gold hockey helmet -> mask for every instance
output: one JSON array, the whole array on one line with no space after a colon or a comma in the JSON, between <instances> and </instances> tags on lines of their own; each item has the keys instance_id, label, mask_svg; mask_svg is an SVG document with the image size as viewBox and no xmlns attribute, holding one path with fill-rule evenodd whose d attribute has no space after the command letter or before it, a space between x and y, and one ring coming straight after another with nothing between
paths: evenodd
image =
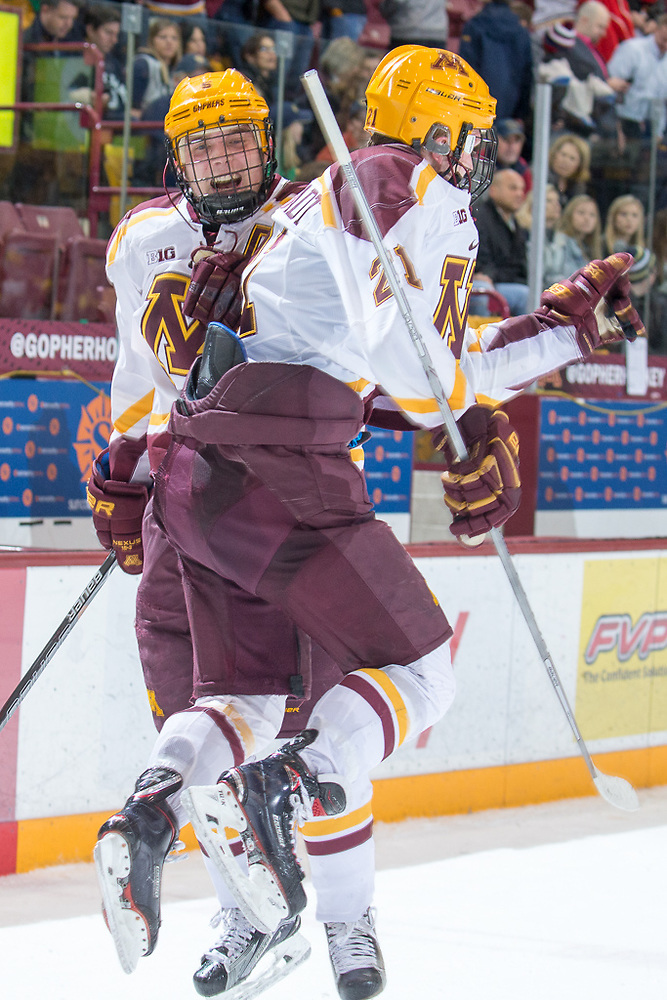
<instances>
[{"instance_id":1,"label":"gold hockey helmet","mask_svg":"<svg viewBox=\"0 0 667 1000\"><path fill-rule=\"evenodd\" d=\"M489 186L492 177L497 144L493 130L496 102L482 78L459 56L444 49L405 44L389 52L377 67L366 89L367 110L365 128L368 132L397 140L416 149L424 148L447 158L447 166L443 173L455 186L470 189L471 197L476 198Z\"/></svg>"},{"instance_id":2,"label":"gold hockey helmet","mask_svg":"<svg viewBox=\"0 0 667 1000\"><path fill-rule=\"evenodd\" d=\"M276 170L274 135L268 105L245 76L235 68L181 80L173 93L164 126L169 160L180 188L202 222L215 226L224 223L234 223L250 216L264 201Z\"/></svg>"}]
</instances>

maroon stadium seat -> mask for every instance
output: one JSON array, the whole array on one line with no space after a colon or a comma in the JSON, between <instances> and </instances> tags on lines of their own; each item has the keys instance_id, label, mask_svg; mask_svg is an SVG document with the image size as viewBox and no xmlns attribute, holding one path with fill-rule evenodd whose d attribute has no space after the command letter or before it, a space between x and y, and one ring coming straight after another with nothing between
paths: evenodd
<instances>
[{"instance_id":1,"label":"maroon stadium seat","mask_svg":"<svg viewBox=\"0 0 667 1000\"><path fill-rule=\"evenodd\" d=\"M13 231L7 234L0 249L0 316L28 319L47 319L54 318L60 253L57 236Z\"/></svg>"},{"instance_id":2,"label":"maroon stadium seat","mask_svg":"<svg viewBox=\"0 0 667 1000\"><path fill-rule=\"evenodd\" d=\"M24 231L25 228L14 204L8 201L0 201L0 245L4 242L5 237L11 232L16 231Z\"/></svg>"},{"instance_id":3,"label":"maroon stadium seat","mask_svg":"<svg viewBox=\"0 0 667 1000\"><path fill-rule=\"evenodd\" d=\"M15 207L26 231L45 235L56 236L63 247L69 238L85 235L75 211L70 207L40 206L17 203Z\"/></svg>"},{"instance_id":4,"label":"maroon stadium seat","mask_svg":"<svg viewBox=\"0 0 667 1000\"><path fill-rule=\"evenodd\" d=\"M111 287L106 279L105 266L106 240L81 237L74 237L67 241L64 275L61 297L61 306L59 318L64 321L76 321L84 319L94 322L113 322L113 305L114 299Z\"/></svg>"}]
</instances>

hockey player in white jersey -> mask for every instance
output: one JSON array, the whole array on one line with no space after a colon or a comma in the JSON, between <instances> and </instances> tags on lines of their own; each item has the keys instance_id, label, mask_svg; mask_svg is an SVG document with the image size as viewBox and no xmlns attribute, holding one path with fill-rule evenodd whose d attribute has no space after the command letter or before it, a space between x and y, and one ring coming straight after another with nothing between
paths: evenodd
<instances>
[{"instance_id":1,"label":"hockey player in white jersey","mask_svg":"<svg viewBox=\"0 0 667 1000\"><path fill-rule=\"evenodd\" d=\"M235 605L243 594L246 625L267 605L281 609L342 665L347 677L319 699L306 731L274 756L234 768L216 785L185 790L182 802L208 852L253 924L268 934L306 904L291 834L298 819L333 824L355 802L371 768L441 718L453 701L454 683L448 644L452 630L421 575L386 525L375 518L362 477L345 447L366 422L396 420L441 432L441 413L370 242L366 237L343 172L334 165L274 217L282 226L245 271L240 336L252 362L234 366L203 399L195 391L174 406L170 424L174 437L156 480L154 515L178 550L187 577L198 580L190 608L195 650L211 641L216 609ZM443 50L406 45L384 57L368 86L366 127L374 145L351 156L384 238L404 274L406 295L471 455L465 463L450 460L443 482L448 505L454 510L453 532L474 535L500 525L517 509L520 493L517 438L498 406L538 377L590 353L604 342L622 337L617 315L631 337L642 328L629 300L626 273L633 259L621 253L594 263L545 292L537 312L474 331L466 323L478 238L469 207L491 180L495 155L494 102L481 78L456 56ZM240 830L251 867L246 878L232 861L224 827ZM331 956L345 936L332 927ZM369 900L360 901L356 925L361 926Z\"/></svg>"},{"instance_id":2,"label":"hockey player in white jersey","mask_svg":"<svg viewBox=\"0 0 667 1000\"><path fill-rule=\"evenodd\" d=\"M115 230L108 247L107 273L116 290L120 350L111 390L113 428L109 449L98 458L87 491L101 544L115 550L123 571L143 574L138 593L136 628L143 671L158 736L148 764L127 804L102 827L95 852L106 917L125 971L132 972L140 956L154 951L160 920L160 871L183 820L178 801L182 780L215 781L221 772L272 740L282 725L286 690L297 696L284 720L297 720L307 694L311 645L284 615L269 609L261 628L244 638L243 614L228 623L225 640L195 664L178 556L155 522L149 501L152 479L170 440L167 421L194 359L201 353L208 320L215 319L236 326L240 311L239 281L242 267L272 233L272 212L302 188L277 176L272 131L267 106L246 78L235 70L183 80L174 93L165 125L169 154L184 197L165 196L132 209ZM271 935L257 931L245 919L217 873L211 868L221 904L215 945L206 952L193 980L199 994L248 997L307 957L308 947L298 934L299 918L287 920ZM236 696L225 697L215 679L215 662L226 657L243 677L246 644L263 658L257 676L249 675ZM342 676L329 657L322 682L323 651L311 651L319 665L315 692ZM243 695L275 689L258 709ZM274 960L258 982L254 977L264 955ZM328 837L334 863L341 839ZM350 893L355 891L356 871L349 868ZM336 872L340 893L347 899L345 883Z\"/></svg>"}]
</instances>

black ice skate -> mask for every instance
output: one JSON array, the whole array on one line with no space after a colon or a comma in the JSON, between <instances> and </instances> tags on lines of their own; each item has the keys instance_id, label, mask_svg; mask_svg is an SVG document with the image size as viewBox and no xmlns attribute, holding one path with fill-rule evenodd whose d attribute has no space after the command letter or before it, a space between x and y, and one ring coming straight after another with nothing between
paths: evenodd
<instances>
[{"instance_id":1,"label":"black ice skate","mask_svg":"<svg viewBox=\"0 0 667 1000\"><path fill-rule=\"evenodd\" d=\"M275 931L280 921L292 917L304 909L307 899L301 883L304 876L296 856L295 829L296 823L314 815L334 815L345 811L345 793L336 781L320 780L309 771L299 754L316 737L316 730L306 730L266 759L242 765L225 773L217 785L188 788L182 795L181 802L203 847L222 875L245 916L257 929L267 933ZM248 875L244 875L230 849L225 827L238 831L243 842L249 866Z\"/></svg>"},{"instance_id":2,"label":"black ice skate","mask_svg":"<svg viewBox=\"0 0 667 1000\"><path fill-rule=\"evenodd\" d=\"M382 954L377 939L372 908L368 908L359 920L349 923L325 923L330 958L339 995L344 1000L368 1000L379 995L384 989L386 982L386 973Z\"/></svg>"},{"instance_id":3,"label":"black ice skate","mask_svg":"<svg viewBox=\"0 0 667 1000\"><path fill-rule=\"evenodd\" d=\"M301 919L297 916L281 922L273 934L261 933L249 923L239 909L221 909L212 922L219 930L217 942L204 954L200 967L193 977L195 989L201 996L214 997L224 993L225 1000L250 1000L284 978L309 957L311 945L298 933Z\"/></svg>"},{"instance_id":4,"label":"black ice skate","mask_svg":"<svg viewBox=\"0 0 667 1000\"><path fill-rule=\"evenodd\" d=\"M94 852L95 865L103 899L103 913L117 949L120 962L126 974L133 972L140 957L151 953L155 947L160 923L160 898L162 867L178 836L178 826L173 812L164 799L181 788L182 778L176 771L163 767L147 769L137 780L134 793L119 812L109 818L100 829Z\"/></svg>"}]
</instances>

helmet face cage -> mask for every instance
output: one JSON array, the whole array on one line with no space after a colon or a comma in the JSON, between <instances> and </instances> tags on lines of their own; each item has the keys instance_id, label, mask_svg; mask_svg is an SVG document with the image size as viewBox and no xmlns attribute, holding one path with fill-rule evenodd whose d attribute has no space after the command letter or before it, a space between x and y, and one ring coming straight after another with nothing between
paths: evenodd
<instances>
[{"instance_id":1,"label":"helmet face cage","mask_svg":"<svg viewBox=\"0 0 667 1000\"><path fill-rule=\"evenodd\" d=\"M264 201L276 171L276 163L272 122L267 118L261 123L255 118L236 118L226 126L222 115L218 122L184 132L172 139L167 140L169 161L181 190L201 221L216 227L223 223L232 224L250 217Z\"/></svg>"},{"instance_id":2,"label":"helmet face cage","mask_svg":"<svg viewBox=\"0 0 667 1000\"><path fill-rule=\"evenodd\" d=\"M484 129L476 128L469 122L462 122L455 149L451 151L450 130L446 125L432 125L422 143L415 141L415 145L421 145L428 150L446 158L448 165L441 175L459 189L469 190L472 205L488 189L494 173L497 150L497 138L493 128ZM465 152L466 162L460 160Z\"/></svg>"}]
</instances>

